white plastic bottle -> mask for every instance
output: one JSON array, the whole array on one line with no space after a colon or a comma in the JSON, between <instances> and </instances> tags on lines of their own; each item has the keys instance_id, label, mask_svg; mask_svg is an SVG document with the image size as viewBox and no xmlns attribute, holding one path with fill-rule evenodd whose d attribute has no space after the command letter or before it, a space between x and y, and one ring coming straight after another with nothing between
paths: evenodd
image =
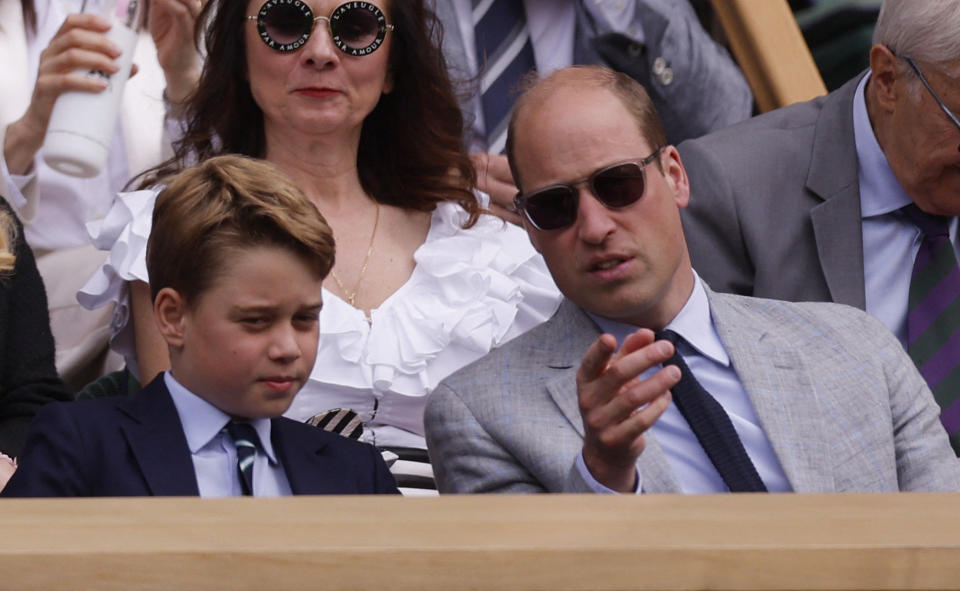
<instances>
[{"instance_id":1,"label":"white plastic bottle","mask_svg":"<svg viewBox=\"0 0 960 591\"><path fill-rule=\"evenodd\" d=\"M85 12L98 12L113 23L106 36L122 50L122 55L116 60L119 70L111 75L101 71L91 70L85 75L107 79L108 87L100 93L74 91L62 94L55 103L42 149L43 158L49 166L65 174L80 177L91 177L97 175L105 165L114 133L123 90L129 75L138 36L137 29L141 21L142 0L102 0L85 2Z\"/></svg>"}]
</instances>

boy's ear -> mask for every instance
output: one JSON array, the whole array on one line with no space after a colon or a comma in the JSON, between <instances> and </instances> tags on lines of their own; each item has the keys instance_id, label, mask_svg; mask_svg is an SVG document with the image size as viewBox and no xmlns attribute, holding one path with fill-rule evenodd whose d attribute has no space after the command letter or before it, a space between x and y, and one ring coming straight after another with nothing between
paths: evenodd
<instances>
[{"instance_id":1,"label":"boy's ear","mask_svg":"<svg viewBox=\"0 0 960 591\"><path fill-rule=\"evenodd\" d=\"M166 287L160 290L154 300L154 315L160 332L169 347L181 347L183 343L184 331L184 322L187 308L185 299L174 288Z\"/></svg>"}]
</instances>

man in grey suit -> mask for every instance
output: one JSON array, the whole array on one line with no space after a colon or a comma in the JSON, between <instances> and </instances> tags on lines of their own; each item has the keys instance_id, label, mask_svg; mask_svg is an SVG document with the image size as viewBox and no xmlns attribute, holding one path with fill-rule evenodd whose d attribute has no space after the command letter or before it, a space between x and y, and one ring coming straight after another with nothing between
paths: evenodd
<instances>
[{"instance_id":1,"label":"man in grey suit","mask_svg":"<svg viewBox=\"0 0 960 591\"><path fill-rule=\"evenodd\" d=\"M954 253L958 252L955 218L960 212L960 120L960 0L886 0L881 9L870 54L870 70L827 96L787 107L679 146L692 183L691 204L682 215L694 268L717 291L796 301L831 301L856 306L881 320L910 351L944 410L944 423L955 436L953 445L960 452L960 339L960 307L947 295L910 305L914 265L926 234L907 212L915 205L948 228ZM917 346L922 327L931 325L941 333L935 340L954 350ZM937 320L916 323L920 328L912 333L908 321L915 313ZM924 367L939 349L942 365Z\"/></svg>"},{"instance_id":2,"label":"man in grey suit","mask_svg":"<svg viewBox=\"0 0 960 591\"><path fill-rule=\"evenodd\" d=\"M601 2L581 0L512 0L526 24L525 34L529 35L537 70L545 74L557 69L575 64L603 65L628 74L646 87L663 120L670 142L677 143L748 118L752 111L752 94L740 70L725 49L710 38L687 0L621 0L617 2ZM443 49L452 78L465 89L462 105L470 132L468 145L472 152L481 188L492 195L494 205L508 203L516 192L505 157L501 156L503 135L490 133L494 124L484 120L480 97L484 81L480 74L493 67L496 55L478 55L475 25L480 10L497 10L490 5L503 1L451 0L433 0L434 9L443 27Z\"/></svg>"},{"instance_id":3,"label":"man in grey suit","mask_svg":"<svg viewBox=\"0 0 960 591\"><path fill-rule=\"evenodd\" d=\"M508 155L521 192L517 199L527 231L567 299L549 321L446 379L431 395L425 416L428 446L441 492L715 492L749 490L813 492L925 490L960 490L960 465L951 451L929 390L895 338L873 318L851 307L822 303L797 304L714 293L692 271L678 212L689 203L689 182L677 150L669 144L644 88L628 77L596 66L564 69L539 83L519 100L511 122ZM724 434L712 440L694 406L701 405L711 417L706 422ZM732 461L754 480L746 487L730 475Z\"/></svg>"}]
</instances>

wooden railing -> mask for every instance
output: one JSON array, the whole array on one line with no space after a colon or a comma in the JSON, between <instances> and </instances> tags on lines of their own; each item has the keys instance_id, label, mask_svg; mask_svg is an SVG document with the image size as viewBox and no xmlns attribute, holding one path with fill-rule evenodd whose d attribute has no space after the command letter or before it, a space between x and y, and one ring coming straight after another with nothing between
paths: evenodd
<instances>
[{"instance_id":1,"label":"wooden railing","mask_svg":"<svg viewBox=\"0 0 960 591\"><path fill-rule=\"evenodd\" d=\"M419 499L372 497L308 497L273 499L146 499L0 500L0 589L337 589L414 590L509 589L514 590L729 589L939 589L960 587L960 494L903 494L899 495L726 495L704 496L471 496Z\"/></svg>"},{"instance_id":2,"label":"wooden railing","mask_svg":"<svg viewBox=\"0 0 960 591\"><path fill-rule=\"evenodd\" d=\"M759 109L765 111L826 94L826 88L786 0L711 0L712 5L728 39L734 55L752 89Z\"/></svg>"}]
</instances>

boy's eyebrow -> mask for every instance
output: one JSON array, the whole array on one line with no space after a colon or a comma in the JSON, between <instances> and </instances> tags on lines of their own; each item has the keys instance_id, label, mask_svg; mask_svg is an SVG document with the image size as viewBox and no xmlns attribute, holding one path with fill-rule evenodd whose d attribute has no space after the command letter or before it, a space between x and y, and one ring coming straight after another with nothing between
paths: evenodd
<instances>
[{"instance_id":1,"label":"boy's eyebrow","mask_svg":"<svg viewBox=\"0 0 960 591\"><path fill-rule=\"evenodd\" d=\"M249 306L239 305L235 305L230 308L230 313L237 313L241 314L246 313L257 313L274 312L281 306L275 305L260 305L254 304ZM316 302L311 302L299 307L298 310L305 310L312 311L316 310L318 312L323 308L323 301L318 301Z\"/></svg>"},{"instance_id":2,"label":"boy's eyebrow","mask_svg":"<svg viewBox=\"0 0 960 591\"><path fill-rule=\"evenodd\" d=\"M230 309L231 312L243 313L258 312L268 312L276 310L279 307L275 305L251 305L247 306L241 305L233 305Z\"/></svg>"}]
</instances>

